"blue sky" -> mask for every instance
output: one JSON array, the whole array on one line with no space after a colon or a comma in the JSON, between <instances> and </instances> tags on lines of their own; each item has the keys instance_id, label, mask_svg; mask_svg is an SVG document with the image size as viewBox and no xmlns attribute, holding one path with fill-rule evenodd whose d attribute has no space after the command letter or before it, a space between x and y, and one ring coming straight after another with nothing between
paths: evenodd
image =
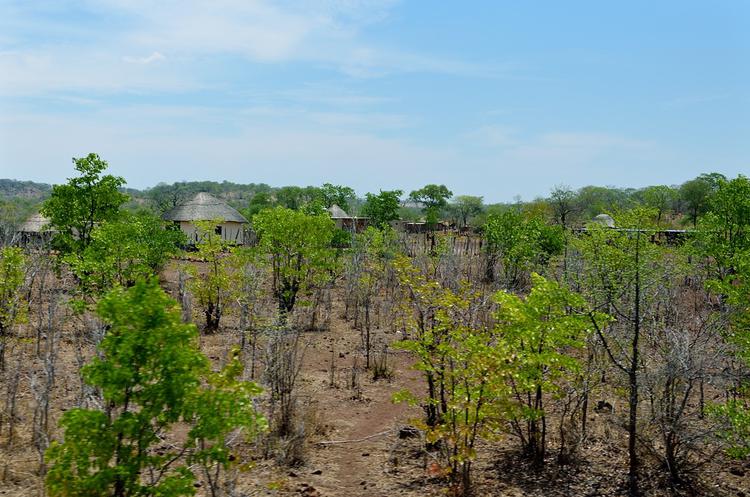
<instances>
[{"instance_id":1,"label":"blue sky","mask_svg":"<svg viewBox=\"0 0 750 497\"><path fill-rule=\"evenodd\" d=\"M553 186L677 184L709 170L733 176L750 170L750 1L519 1L232 0L196 1L192 0L0 1L0 176L58 183L73 174L70 159L95 151L110 162L111 170L137 189L163 182L203 179L302 185L330 182L353 186L359 193L396 188L408 191L429 183L444 183L457 194L483 195L490 202L546 195Z\"/></svg>"}]
</instances>

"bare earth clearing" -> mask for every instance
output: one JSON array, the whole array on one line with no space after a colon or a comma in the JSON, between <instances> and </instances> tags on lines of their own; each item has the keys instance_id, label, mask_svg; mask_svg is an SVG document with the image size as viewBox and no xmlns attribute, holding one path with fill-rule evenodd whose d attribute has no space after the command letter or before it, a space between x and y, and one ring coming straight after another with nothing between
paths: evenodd
<instances>
[{"instance_id":1,"label":"bare earth clearing","mask_svg":"<svg viewBox=\"0 0 750 497\"><path fill-rule=\"evenodd\" d=\"M403 427L422 414L421 409L391 402L392 394L406 387L420 388L420 373L411 369L412 360L405 352L391 351L388 364L393 370L393 379L374 382L370 373L362 369L359 332L344 318L342 288L336 288L333 295L333 309L329 330L304 332L305 352L299 394L308 437L304 452L304 463L296 467L281 467L271 460L257 459L255 468L239 476L238 495L367 496L446 496L447 487L433 458L423 451L423 441L418 437L404 437ZM627 470L625 432L621 426L624 407L623 401L612 415L591 413L591 434L576 464L560 467L551 459L544 472L533 471L517 456L515 440L508 437L496 443L494 450L479 450L482 457L475 463L476 496L591 496L624 495ZM43 361L34 358L35 335L30 324L40 316L30 316L29 324L20 326L20 335L7 352L9 366L0 401L7 421L10 408L5 399L14 386L7 378L18 377L13 437L9 439L9 426L6 420L0 428L0 496L44 496L39 471L39 457L31 442L31 427L34 414L33 372L43 370ZM55 436L60 436L54 428L62 412L76 404L81 392L77 370L90 356L92 349L81 355L79 342L68 332L76 327L70 317L64 325L56 381L52 392L49 424ZM737 496L750 495L750 466L718 460L708 462L700 490L691 494ZM219 366L224 361L229 350L239 342L235 316L226 316L221 333L201 337L203 351ZM651 470L646 466L643 479L646 495L668 495L659 478L649 476ZM177 274L173 267L162 274L163 285L176 297ZM382 344L398 340L398 334L376 330L374 342ZM360 369L354 379L360 388L351 388L355 359ZM66 283L50 279L50 283L60 289ZM203 487L199 487L196 495L203 495ZM331 374L332 359L336 370Z\"/></svg>"}]
</instances>

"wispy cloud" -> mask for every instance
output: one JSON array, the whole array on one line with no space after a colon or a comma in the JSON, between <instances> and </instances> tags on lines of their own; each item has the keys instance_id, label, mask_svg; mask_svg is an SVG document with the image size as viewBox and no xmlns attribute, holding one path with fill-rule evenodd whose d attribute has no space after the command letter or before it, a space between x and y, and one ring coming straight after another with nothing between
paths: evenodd
<instances>
[{"instance_id":1,"label":"wispy cloud","mask_svg":"<svg viewBox=\"0 0 750 497\"><path fill-rule=\"evenodd\" d=\"M309 0L301 2L273 2L269 0L218 0L211 2L192 0L154 2L149 0L92 0L81 2L64 2L33 7L17 1L0 27L6 27L8 40L25 38L26 42L10 44L0 54L1 92L6 95L61 91L121 91L171 88L180 91L187 87L207 87L211 78L206 62L219 57L238 57L250 63L270 64L305 63L354 78L380 77L395 73L444 73L468 76L482 75L492 77L504 74L507 69L443 57L410 52L405 49L387 48L367 40L362 31L372 24L386 21L395 1L337 0ZM86 25L71 34L70 25L77 23L79 18L92 18ZM38 20L44 24L44 31L30 38L29 34ZM170 67L159 72L145 71L137 67L158 65ZM66 15L65 5L74 13Z\"/></svg>"},{"instance_id":2,"label":"wispy cloud","mask_svg":"<svg viewBox=\"0 0 750 497\"><path fill-rule=\"evenodd\" d=\"M123 59L125 62L137 64L149 64L167 59L164 55L159 52L153 51L149 56L143 57L124 56Z\"/></svg>"}]
</instances>

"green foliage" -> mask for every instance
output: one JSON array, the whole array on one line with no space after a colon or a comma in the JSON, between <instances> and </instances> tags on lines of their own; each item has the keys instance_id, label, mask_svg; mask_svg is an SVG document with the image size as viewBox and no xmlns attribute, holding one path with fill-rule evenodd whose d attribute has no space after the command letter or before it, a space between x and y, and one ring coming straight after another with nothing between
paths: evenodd
<instances>
[{"instance_id":1,"label":"green foliage","mask_svg":"<svg viewBox=\"0 0 750 497\"><path fill-rule=\"evenodd\" d=\"M195 246L197 250L196 256L204 262L204 268L191 264L187 266L187 271L192 277L189 282L189 286L198 305L202 307L206 318L205 330L210 333L219 329L221 319L227 307L234 299L233 297L239 288L236 278L239 276L236 258L232 256L233 248L216 233L214 227L222 222L218 220L205 222L196 222L197 242Z\"/></svg>"},{"instance_id":2,"label":"green foliage","mask_svg":"<svg viewBox=\"0 0 750 497\"><path fill-rule=\"evenodd\" d=\"M729 456L735 459L745 459L750 457L750 404L748 401L747 391L744 396L736 399L731 399L724 404L711 406L709 412L715 417L725 421L726 428L722 430L719 434L727 443L727 447L726 451Z\"/></svg>"},{"instance_id":3,"label":"green foliage","mask_svg":"<svg viewBox=\"0 0 750 497\"><path fill-rule=\"evenodd\" d=\"M680 200L684 203L687 210L688 219L696 229L699 216L706 212L709 206L710 197L718 188L721 182L727 179L722 175L715 172L710 174L703 174L692 180L686 182L681 185L679 192Z\"/></svg>"},{"instance_id":4,"label":"green foliage","mask_svg":"<svg viewBox=\"0 0 750 497\"><path fill-rule=\"evenodd\" d=\"M25 271L26 259L21 249L14 247L5 247L0 249L0 336L19 319L22 308L20 304L20 290L24 283L25 279Z\"/></svg>"},{"instance_id":5,"label":"green foliage","mask_svg":"<svg viewBox=\"0 0 750 497\"><path fill-rule=\"evenodd\" d=\"M433 227L439 222L442 209L446 207L448 199L452 197L453 193L444 185L428 184L422 188L411 192L409 197L412 201L423 205L423 210L428 226Z\"/></svg>"},{"instance_id":6,"label":"green foliage","mask_svg":"<svg viewBox=\"0 0 750 497\"><path fill-rule=\"evenodd\" d=\"M576 193L568 187L563 185L558 185L551 191L549 200L556 220L564 229L569 227L572 215L579 209L576 203Z\"/></svg>"},{"instance_id":7,"label":"green foliage","mask_svg":"<svg viewBox=\"0 0 750 497\"><path fill-rule=\"evenodd\" d=\"M59 422L65 434L63 442L53 442L46 455L50 467L45 481L50 496L81 497L108 495L117 496L174 496L193 495L194 477L189 467L194 463L228 466L230 459L223 438L234 428L245 428L249 436L265 426L265 420L253 410L252 397L260 393L260 387L237 379L242 368L236 356L221 373L212 373L207 358L199 351L195 327L181 323L175 302L166 295L153 279L148 282L141 281L128 290L117 288L106 295L99 303L98 314L110 327L100 345L100 353L82 371L85 381L102 392L105 411L77 408L67 411ZM184 441L155 448L177 423L184 423L190 428Z\"/></svg>"},{"instance_id":8,"label":"green foliage","mask_svg":"<svg viewBox=\"0 0 750 497\"><path fill-rule=\"evenodd\" d=\"M716 280L724 282L730 276L737 273L737 268L741 259L750 256L750 180L746 177L741 175L730 181L724 181L719 183L716 191L712 196L708 204L709 210L700 221L695 245L700 255L709 258Z\"/></svg>"},{"instance_id":9,"label":"green foliage","mask_svg":"<svg viewBox=\"0 0 750 497\"><path fill-rule=\"evenodd\" d=\"M305 187L291 186L285 186L277 190L275 194L276 201L276 205L285 207L292 210L305 210L314 212L321 211L324 207L322 203L320 189L312 186Z\"/></svg>"},{"instance_id":10,"label":"green foliage","mask_svg":"<svg viewBox=\"0 0 750 497\"><path fill-rule=\"evenodd\" d=\"M454 201L449 205L449 209L456 219L459 226L463 227L467 227L471 219L482 213L484 207L483 204L483 198L478 196L460 195L455 197Z\"/></svg>"},{"instance_id":11,"label":"green foliage","mask_svg":"<svg viewBox=\"0 0 750 497\"><path fill-rule=\"evenodd\" d=\"M404 305L411 309L407 322L408 339L397 343L395 347L413 352L417 360L415 368L423 372L428 388L401 392L394 397L394 401L407 401L424 405L427 415L425 421L416 423L427 432L427 439L433 448L441 449L451 481L462 486L464 493L469 493L471 463L476 457L475 446L478 438L495 438L505 419L509 391L506 385L515 365L504 344L496 341L492 332L477 321L477 312L481 303L480 295L470 289L467 283L456 291L444 288L424 276L404 257L396 258L395 265L404 294Z\"/></svg>"},{"instance_id":12,"label":"green foliage","mask_svg":"<svg viewBox=\"0 0 750 497\"><path fill-rule=\"evenodd\" d=\"M129 197L118 190L125 184L124 178L101 174L107 169L107 162L99 158L97 154L92 153L84 158L74 158L75 168L81 175L70 179L67 184L54 186L50 198L44 203L41 212L50 219L50 225L58 231L54 240L55 246L64 253L80 252L90 244L93 230L98 224L115 219L119 213L120 207Z\"/></svg>"},{"instance_id":13,"label":"green foliage","mask_svg":"<svg viewBox=\"0 0 750 497\"><path fill-rule=\"evenodd\" d=\"M371 346L370 336L371 326L370 313L373 301L387 282L388 269L391 262L398 252L396 234L389 226L378 229L372 226L368 226L365 231L354 236L348 256L345 269L347 278L347 311L352 301L355 314L354 327L358 327L360 310L364 313L364 326L361 327L363 347L365 352L365 367L370 368Z\"/></svg>"},{"instance_id":14,"label":"green foliage","mask_svg":"<svg viewBox=\"0 0 750 497\"><path fill-rule=\"evenodd\" d=\"M600 313L589 314L586 303L582 296L571 292L553 281L548 280L536 274L532 274L532 291L524 298L505 292L495 294L495 302L500 306L495 315L497 340L514 359L513 374L509 383L514 401L509 414L512 426L522 442L523 449L539 464L543 464L546 448L545 412L544 403L549 396L555 397L562 389L563 383L572 383L581 367L576 355L586 344L585 339L591 331L593 318L603 327L609 317Z\"/></svg>"},{"instance_id":15,"label":"green foliage","mask_svg":"<svg viewBox=\"0 0 750 497\"><path fill-rule=\"evenodd\" d=\"M105 222L95 227L91 235L91 241L80 254L70 254L64 257L79 281L82 291L87 295L100 295L116 285L131 286L136 280L146 278L158 272L170 257L179 252L179 247L185 243L185 236L179 229L167 228L161 220L150 213L144 212L137 214L123 213L115 220Z\"/></svg>"},{"instance_id":16,"label":"green foliage","mask_svg":"<svg viewBox=\"0 0 750 497\"><path fill-rule=\"evenodd\" d=\"M356 198L354 190L350 187L339 185L334 185L326 182L320 189L320 199L322 204L326 209L336 205L347 211L350 209L351 202Z\"/></svg>"},{"instance_id":17,"label":"green foliage","mask_svg":"<svg viewBox=\"0 0 750 497\"><path fill-rule=\"evenodd\" d=\"M273 198L269 192L258 192L251 198L247 208L244 213L249 220L254 215L267 208L270 208L273 204Z\"/></svg>"},{"instance_id":18,"label":"green foliage","mask_svg":"<svg viewBox=\"0 0 750 497\"><path fill-rule=\"evenodd\" d=\"M737 358L744 363L746 367L750 366L750 179L741 175L730 181L717 180L716 191L709 200L709 211L700 220L695 246L699 254L704 257L707 265L711 270L711 278L708 282L708 287L722 296L731 321L725 337L732 345ZM744 458L750 456L750 386L746 381L736 386L740 396L722 405L715 406L714 414L725 421L726 429L721 433L729 444L728 452L731 457Z\"/></svg>"},{"instance_id":19,"label":"green foliage","mask_svg":"<svg viewBox=\"0 0 750 497\"><path fill-rule=\"evenodd\" d=\"M648 241L655 228L653 222L655 210L643 207L639 207L615 217L616 225L621 229L613 230L596 223L589 224L586 232L572 240L572 246L582 259L583 266L579 272L570 276L575 279L575 284L584 294L591 305L595 307L614 305L623 312L629 312L634 307L633 292L637 272L642 287L654 288L656 283L662 276L656 268L668 250Z\"/></svg>"},{"instance_id":20,"label":"green foliage","mask_svg":"<svg viewBox=\"0 0 750 497\"><path fill-rule=\"evenodd\" d=\"M650 186L644 189L641 194L645 205L657 211L657 224L660 224L665 213L671 208L677 197L678 193L675 189L666 185L658 185L654 186Z\"/></svg>"},{"instance_id":21,"label":"green foliage","mask_svg":"<svg viewBox=\"0 0 750 497\"><path fill-rule=\"evenodd\" d=\"M273 291L278 303L281 320L285 320L296 304L298 295L307 292L316 286L329 280L335 268L336 260L336 252L332 247L335 225L327 213L312 215L282 207L262 211L253 218L253 227L259 239L257 249L259 253L270 259L273 277Z\"/></svg>"},{"instance_id":22,"label":"green foliage","mask_svg":"<svg viewBox=\"0 0 750 497\"><path fill-rule=\"evenodd\" d=\"M26 273L26 259L21 249L13 247L0 248L0 372L5 369L5 349L7 337L13 326L24 318L24 295L21 291L25 281Z\"/></svg>"},{"instance_id":23,"label":"green foliage","mask_svg":"<svg viewBox=\"0 0 750 497\"><path fill-rule=\"evenodd\" d=\"M632 191L609 187L587 186L578 190L577 199L577 209L581 211L586 219L591 219L595 216L602 213L610 213L624 210L631 206L631 195Z\"/></svg>"},{"instance_id":24,"label":"green foliage","mask_svg":"<svg viewBox=\"0 0 750 497\"><path fill-rule=\"evenodd\" d=\"M149 201L154 209L160 214L174 208L198 193L203 192L209 193L217 197L226 199L232 204L237 201L237 208L245 207L247 201L259 194L269 194L273 191L269 185L262 183L239 184L227 181L218 182L212 181L184 181L171 184L161 183L143 192L143 197Z\"/></svg>"},{"instance_id":25,"label":"green foliage","mask_svg":"<svg viewBox=\"0 0 750 497\"><path fill-rule=\"evenodd\" d=\"M385 191L381 190L378 194L367 193L365 203L362 208L362 215L369 217L371 225L377 227L389 226L390 222L399 220L400 198L403 194L402 190Z\"/></svg>"},{"instance_id":26,"label":"green foliage","mask_svg":"<svg viewBox=\"0 0 750 497\"><path fill-rule=\"evenodd\" d=\"M489 216L484 227L484 234L486 241L486 251L488 256L487 279L494 280L494 266L497 260L501 261L505 283L510 288L516 287L521 283L521 278L524 274L533 270L538 270L545 265L551 256L561 253L564 246L563 232L561 226L551 226L538 217L526 217L514 209L509 209L501 213Z\"/></svg>"}]
</instances>

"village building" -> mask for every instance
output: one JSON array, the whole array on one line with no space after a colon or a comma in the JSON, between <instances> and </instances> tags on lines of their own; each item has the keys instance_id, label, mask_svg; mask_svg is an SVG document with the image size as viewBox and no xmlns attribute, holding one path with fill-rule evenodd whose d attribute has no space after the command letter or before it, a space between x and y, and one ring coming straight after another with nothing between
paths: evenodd
<instances>
[{"instance_id":1,"label":"village building","mask_svg":"<svg viewBox=\"0 0 750 497\"><path fill-rule=\"evenodd\" d=\"M592 222L608 228L615 228L615 221L610 215L602 213L598 215L593 218Z\"/></svg>"},{"instance_id":2,"label":"village building","mask_svg":"<svg viewBox=\"0 0 750 497\"><path fill-rule=\"evenodd\" d=\"M222 240L236 244L244 244L246 227L249 221L235 209L222 200L217 198L210 194L201 191L188 201L174 208L163 215L163 219L175 223L185 234L189 243L193 244L198 241L198 233L196 227L196 222L214 222L214 232L221 236Z\"/></svg>"},{"instance_id":3,"label":"village building","mask_svg":"<svg viewBox=\"0 0 750 497\"><path fill-rule=\"evenodd\" d=\"M19 226L15 234L14 241L17 245L26 247L43 246L50 242L55 232L48 226L51 221L40 213L36 213Z\"/></svg>"},{"instance_id":4,"label":"village building","mask_svg":"<svg viewBox=\"0 0 750 497\"><path fill-rule=\"evenodd\" d=\"M361 217L351 216L338 205L334 204L329 208L327 210L338 229L354 232L363 232L369 223L369 218L365 217Z\"/></svg>"}]
</instances>

